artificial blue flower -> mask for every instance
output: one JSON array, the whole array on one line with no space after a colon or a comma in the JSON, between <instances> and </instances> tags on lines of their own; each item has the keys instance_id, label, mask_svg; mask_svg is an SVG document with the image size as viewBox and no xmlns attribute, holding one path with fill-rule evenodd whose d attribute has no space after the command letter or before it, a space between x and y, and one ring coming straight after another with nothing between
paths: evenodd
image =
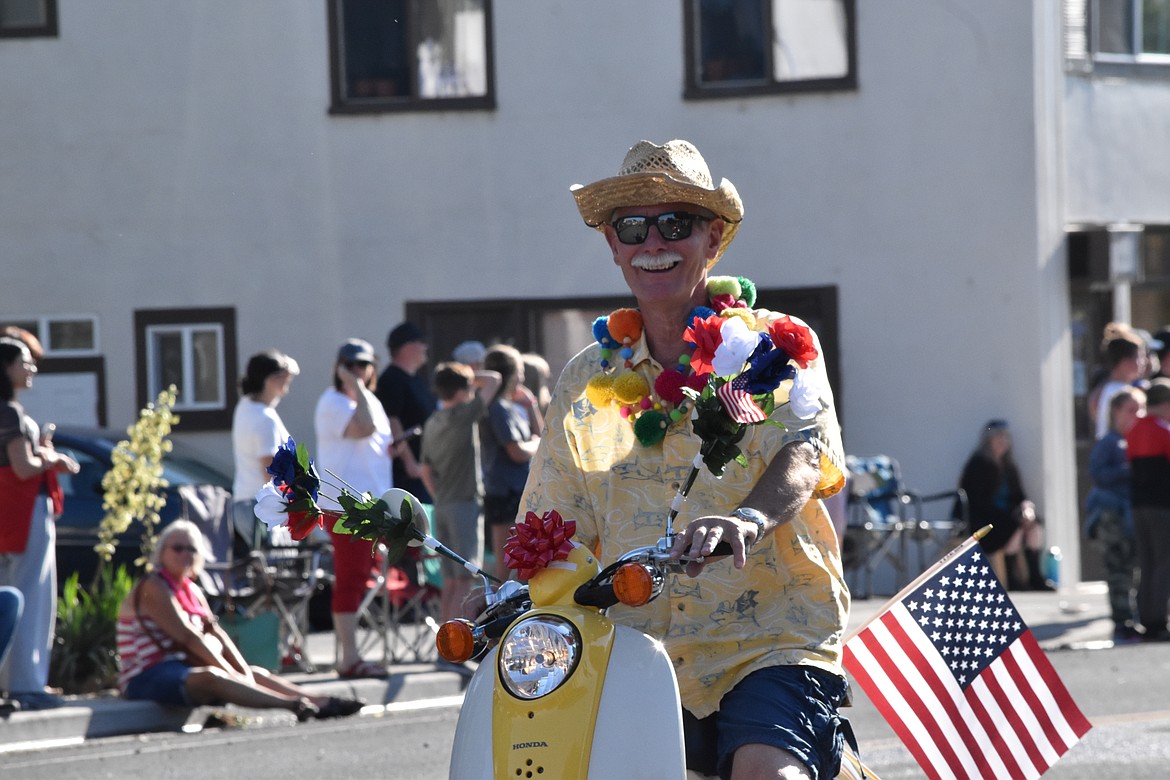
<instances>
[{"instance_id":1,"label":"artificial blue flower","mask_svg":"<svg viewBox=\"0 0 1170 780\"><path fill-rule=\"evenodd\" d=\"M746 392L753 395L773 392L783 381L796 377L796 368L792 365L786 352L775 348L769 334L761 333L755 349L748 359L748 368L742 373L747 381Z\"/></svg>"},{"instance_id":2,"label":"artificial blue flower","mask_svg":"<svg viewBox=\"0 0 1170 780\"><path fill-rule=\"evenodd\" d=\"M272 481L277 487L286 486L292 486L295 482L300 465L297 458L295 440L290 436L287 442L277 450L270 465L266 469L267 473L272 476Z\"/></svg>"}]
</instances>

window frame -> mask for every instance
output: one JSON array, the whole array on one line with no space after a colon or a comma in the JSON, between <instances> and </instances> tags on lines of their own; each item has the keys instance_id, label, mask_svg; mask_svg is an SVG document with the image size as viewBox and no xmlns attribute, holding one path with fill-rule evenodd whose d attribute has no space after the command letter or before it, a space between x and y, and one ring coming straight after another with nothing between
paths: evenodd
<instances>
[{"instance_id":1,"label":"window frame","mask_svg":"<svg viewBox=\"0 0 1170 780\"><path fill-rule=\"evenodd\" d=\"M622 294L560 298L543 298L409 301L405 304L404 318L419 325L428 336L432 366L449 359L452 349L471 333L488 345L499 342L511 344L522 352L534 351L547 356L554 347L546 343L547 336L543 324L544 315L563 310L583 310L596 309L607 313L618 308L637 306L636 302L628 293ZM799 317L808 323L818 334L839 419L842 419L843 377L840 361L840 331L839 288L834 285L804 287L758 287L755 306ZM570 356L587 346L587 341L565 345ZM554 366L549 388L558 380L559 369Z\"/></svg>"},{"instance_id":2,"label":"window frame","mask_svg":"<svg viewBox=\"0 0 1170 780\"><path fill-rule=\"evenodd\" d=\"M857 19L856 0L842 0L846 16L846 51L848 70L845 76L785 81L776 81L773 75L769 84L720 86L700 84L698 78L698 59L699 33L696 16L696 5L700 0L683 0L684 12L684 100L700 100L814 92L830 92L856 90L858 86L857 65ZM765 0L764 9L767 30L773 30L771 0ZM773 72L771 46L765 47L769 73Z\"/></svg>"},{"instance_id":3,"label":"window frame","mask_svg":"<svg viewBox=\"0 0 1170 780\"><path fill-rule=\"evenodd\" d=\"M96 315L80 314L55 314L53 315L39 315L17 316L6 318L2 324L19 326L33 333L39 339L45 358L91 357L100 354L101 335L99 319ZM65 348L55 348L52 339L52 324L64 322L87 322L92 326L93 342L90 347L73 349Z\"/></svg>"},{"instance_id":4,"label":"window frame","mask_svg":"<svg viewBox=\"0 0 1170 780\"><path fill-rule=\"evenodd\" d=\"M1069 72L1092 73L1105 77L1121 77L1130 78L1143 77L1170 78L1170 53L1146 53L1138 51L1131 53L1101 51L1099 47L1100 35L1100 9L1099 0L1064 0L1064 18L1065 58ZM1128 0L1133 18L1133 24L1129 32L1131 44L1140 43L1141 21L1141 4L1146 0Z\"/></svg>"},{"instance_id":5,"label":"window frame","mask_svg":"<svg viewBox=\"0 0 1170 780\"><path fill-rule=\"evenodd\" d=\"M45 7L45 20L44 25L16 28L0 26L0 38L23 38L44 37L59 38L57 0L43 0Z\"/></svg>"},{"instance_id":6,"label":"window frame","mask_svg":"<svg viewBox=\"0 0 1170 780\"><path fill-rule=\"evenodd\" d=\"M417 75L415 67L411 67L412 96L408 97L364 98L357 100L345 96L345 81L342 10L345 0L327 0L330 83L330 105L328 110L330 115L362 115L392 113L495 110L496 106L494 36L492 0L483 0L485 24L486 82L487 94L481 97L421 98L417 96ZM408 19L408 33L413 39L413 22Z\"/></svg>"},{"instance_id":7,"label":"window frame","mask_svg":"<svg viewBox=\"0 0 1170 780\"><path fill-rule=\"evenodd\" d=\"M189 431L229 430L236 396L237 362L236 312L233 307L195 308L138 310L134 312L136 352L136 383L138 408L142 408L155 400L162 387L154 387L155 354L152 336L161 331L178 331L184 334L183 360L185 369L184 377L190 378L193 374L188 369L192 357L187 335L195 331L213 330L218 333L219 351L218 384L221 397L213 402L184 402L181 391L174 408L180 419L176 431Z\"/></svg>"}]
</instances>

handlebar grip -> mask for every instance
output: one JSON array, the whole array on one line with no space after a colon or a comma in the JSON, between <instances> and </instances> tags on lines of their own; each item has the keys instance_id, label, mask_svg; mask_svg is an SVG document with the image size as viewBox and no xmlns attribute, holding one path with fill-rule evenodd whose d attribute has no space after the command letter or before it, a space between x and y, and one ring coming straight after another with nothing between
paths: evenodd
<instances>
[{"instance_id":1,"label":"handlebar grip","mask_svg":"<svg viewBox=\"0 0 1170 780\"><path fill-rule=\"evenodd\" d=\"M613 588L612 580L604 584L594 585L585 584L579 587L574 594L574 600L578 605L606 609L615 605L619 602Z\"/></svg>"},{"instance_id":2,"label":"handlebar grip","mask_svg":"<svg viewBox=\"0 0 1170 780\"><path fill-rule=\"evenodd\" d=\"M708 557L727 556L732 554L733 552L732 548L729 542L725 541L720 541Z\"/></svg>"}]
</instances>

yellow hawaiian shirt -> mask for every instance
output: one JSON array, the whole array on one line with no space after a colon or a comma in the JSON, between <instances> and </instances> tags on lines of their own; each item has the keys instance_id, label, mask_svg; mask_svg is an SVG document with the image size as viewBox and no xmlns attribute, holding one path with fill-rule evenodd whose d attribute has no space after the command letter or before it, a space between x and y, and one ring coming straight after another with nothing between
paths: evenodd
<instances>
[{"instance_id":1,"label":"yellow hawaiian shirt","mask_svg":"<svg viewBox=\"0 0 1170 780\"><path fill-rule=\"evenodd\" d=\"M821 479L816 495L795 518L780 526L752 548L742 571L734 569L729 558L707 565L699 578L674 574L660 597L642 608L614 607L609 614L613 619L662 639L674 663L684 707L699 718L718 710L720 699L750 672L774 665L811 665L841 675L839 662L849 603L835 532L820 499L839 491L844 484L840 432L822 358L806 369L820 373L823 408L812 422L785 418L788 381L777 390L776 419L792 424L787 431L770 425L752 426L740 445L749 462L745 468L732 461L718 479L703 467L674 523L678 531L703 514L725 515L738 507L783 445L797 439L810 441L821 454ZM663 535L671 500L687 476L700 445L688 418L671 425L662 444L643 448L616 408L597 409L585 398L586 382L601 370L599 345L593 344L574 357L564 369L553 394L540 447L533 459L521 507L539 514L554 509L577 524L576 540L598 551L604 566L632 548L652 544ZM642 338L630 362L652 384L662 367L651 358ZM761 329L780 314L756 309Z\"/></svg>"}]
</instances>

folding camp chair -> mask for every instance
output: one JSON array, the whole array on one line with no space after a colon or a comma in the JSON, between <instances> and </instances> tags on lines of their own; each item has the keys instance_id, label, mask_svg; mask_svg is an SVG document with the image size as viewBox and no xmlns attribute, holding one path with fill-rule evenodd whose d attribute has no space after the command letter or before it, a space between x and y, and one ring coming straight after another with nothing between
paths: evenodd
<instances>
[{"instance_id":1,"label":"folding camp chair","mask_svg":"<svg viewBox=\"0 0 1170 780\"><path fill-rule=\"evenodd\" d=\"M966 525L966 495L961 489L923 495L905 487L898 462L889 456L878 455L866 457L847 456L846 461L849 511L842 556L846 571L859 571L860 582L853 592L859 599L872 596L875 570L887 563L894 571L893 592L898 590L930 564L929 556L949 546ZM945 516L932 517L926 507L946 500L948 508L954 506L959 517ZM917 566L910 559L910 545L916 549Z\"/></svg>"},{"instance_id":2,"label":"folding camp chair","mask_svg":"<svg viewBox=\"0 0 1170 780\"><path fill-rule=\"evenodd\" d=\"M178 490L182 503L182 516L198 527L208 543L210 555L199 578L199 583L222 626L233 638L248 662L274 670L279 668L279 655L277 643L277 620L272 605L273 586L262 553L248 550L248 541L236 532L232 517L230 492L222 488L208 485L181 485Z\"/></svg>"},{"instance_id":3,"label":"folding camp chair","mask_svg":"<svg viewBox=\"0 0 1170 780\"><path fill-rule=\"evenodd\" d=\"M356 639L360 656L365 657L373 651L380 650L383 665L395 662L427 662L437 659L434 637L439 628L440 602L440 589L435 583L418 548L410 548L398 564L390 565L386 559L384 546L379 545L374 557L366 593L358 609L359 616Z\"/></svg>"},{"instance_id":4,"label":"folding camp chair","mask_svg":"<svg viewBox=\"0 0 1170 780\"><path fill-rule=\"evenodd\" d=\"M323 560L329 546L329 542L307 539L299 543L291 542L287 544L263 542L262 553L265 571L271 590L271 605L281 619L280 645L282 665L290 665L303 672L316 671L307 654L307 635L309 631L309 606L312 598L329 576L325 570Z\"/></svg>"}]
</instances>

